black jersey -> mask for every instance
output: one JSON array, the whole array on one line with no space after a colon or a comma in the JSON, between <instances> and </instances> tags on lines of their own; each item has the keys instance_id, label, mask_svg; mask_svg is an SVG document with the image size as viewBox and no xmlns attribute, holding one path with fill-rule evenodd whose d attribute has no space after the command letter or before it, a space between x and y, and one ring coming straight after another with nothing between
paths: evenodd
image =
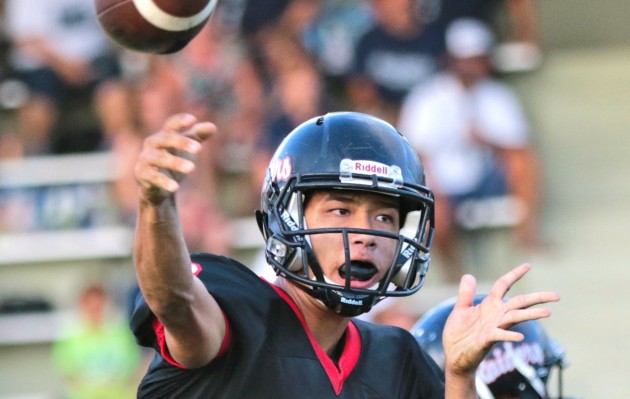
<instances>
[{"instance_id":1,"label":"black jersey","mask_svg":"<svg viewBox=\"0 0 630 399\"><path fill-rule=\"evenodd\" d=\"M423 30L410 37L398 37L391 34L381 26L376 25L361 37L356 46L352 74L367 77L375 87L381 99L395 106L400 105L412 87L426 82L429 77L436 73L439 67L438 60L440 49L434 37L427 31Z\"/></svg>"},{"instance_id":2,"label":"black jersey","mask_svg":"<svg viewBox=\"0 0 630 399\"><path fill-rule=\"evenodd\" d=\"M262 279L245 266L228 258L205 254L193 256L193 269L224 310L229 326L229 345L220 356L204 367L188 369L178 366L169 356L164 346L162 330L142 298L138 299L132 320L132 327L139 343L156 349L156 354L138 390L138 398L183 398L187 399L206 398L240 399L245 398L295 399L300 398L342 398L346 399L367 398L444 398L443 374L430 357L426 355L407 331L395 327L375 325L361 320L352 320L345 334L345 346L336 366L313 338L296 306L286 293Z\"/></svg>"}]
</instances>

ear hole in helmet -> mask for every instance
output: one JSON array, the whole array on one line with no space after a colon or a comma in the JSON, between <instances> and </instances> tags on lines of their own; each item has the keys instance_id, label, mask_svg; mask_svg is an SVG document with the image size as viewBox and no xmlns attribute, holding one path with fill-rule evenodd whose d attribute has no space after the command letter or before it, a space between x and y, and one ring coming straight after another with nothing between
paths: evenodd
<instances>
[{"instance_id":1,"label":"ear hole in helmet","mask_svg":"<svg viewBox=\"0 0 630 399\"><path fill-rule=\"evenodd\" d=\"M286 267L289 271L296 272L302 270L303 266L302 255L302 249L298 248L290 249L288 245L274 237L267 240L266 250L267 254L277 262L286 265Z\"/></svg>"},{"instance_id":2,"label":"ear hole in helmet","mask_svg":"<svg viewBox=\"0 0 630 399\"><path fill-rule=\"evenodd\" d=\"M411 264L411 259L406 262L391 280L392 283L398 287L404 287L405 281L410 270ZM419 278L419 276L417 276L415 282L414 280L414 284L416 283Z\"/></svg>"},{"instance_id":3,"label":"ear hole in helmet","mask_svg":"<svg viewBox=\"0 0 630 399\"><path fill-rule=\"evenodd\" d=\"M420 210L415 210L407 212L404 222L400 230L400 234L408 238L413 239L417 234L422 213Z\"/></svg>"},{"instance_id":4,"label":"ear hole in helmet","mask_svg":"<svg viewBox=\"0 0 630 399\"><path fill-rule=\"evenodd\" d=\"M303 270L302 249L300 248L296 248L289 263L287 265L287 269L292 272L297 272Z\"/></svg>"},{"instance_id":5,"label":"ear hole in helmet","mask_svg":"<svg viewBox=\"0 0 630 399\"><path fill-rule=\"evenodd\" d=\"M406 280L411 268L411 264L413 260L413 256L412 258L408 260L394 276L391 280L392 283L398 287L405 288L405 280ZM428 256L426 256L426 259L421 260L417 259L414 261L419 262L419 266L417 269L415 277L409 284L408 286L412 287L418 284L421 276L426 274L428 270L430 261Z\"/></svg>"},{"instance_id":6,"label":"ear hole in helmet","mask_svg":"<svg viewBox=\"0 0 630 399\"><path fill-rule=\"evenodd\" d=\"M411 270L412 262L421 262L420 267L416 269L416 275L409 284L409 286L415 286L419 282L421 275L426 274L429 265L428 256L426 260L419 260L415 254L411 256L403 265L397 273L392 278L391 282L398 287L404 287L408 276ZM400 234L405 237L411 239L415 239L418 232L422 215L422 211L418 210L408 211L402 227L400 230ZM401 252L404 252L409 247L409 243L405 243Z\"/></svg>"},{"instance_id":7,"label":"ear hole in helmet","mask_svg":"<svg viewBox=\"0 0 630 399\"><path fill-rule=\"evenodd\" d=\"M417 234L422 213L418 209L413 211L408 211L404 220L404 224L400 230L401 235L408 238L413 239ZM401 268L393 278L392 283L399 287L403 287L408 274L410 272L411 264L413 257L411 257ZM410 244L404 244L402 251L404 252L409 245ZM417 275L412 285L416 284L419 277Z\"/></svg>"}]
</instances>

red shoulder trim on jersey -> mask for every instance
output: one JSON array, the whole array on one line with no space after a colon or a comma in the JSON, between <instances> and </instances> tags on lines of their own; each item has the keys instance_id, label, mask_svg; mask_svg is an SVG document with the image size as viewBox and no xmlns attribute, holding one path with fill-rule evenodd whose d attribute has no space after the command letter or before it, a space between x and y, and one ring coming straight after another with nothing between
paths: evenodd
<instances>
[{"instance_id":1,"label":"red shoulder trim on jersey","mask_svg":"<svg viewBox=\"0 0 630 399\"><path fill-rule=\"evenodd\" d=\"M341 393L345 381L351 373L358 362L361 349L361 337L356 325L350 322L346 330L346 340L343 352L341 355L338 368L315 339L307 325L304 317L295 303L285 291L273 284L269 283L278 294L292 309L300 321L320 362L324 368L337 395Z\"/></svg>"},{"instance_id":2,"label":"red shoulder trim on jersey","mask_svg":"<svg viewBox=\"0 0 630 399\"><path fill-rule=\"evenodd\" d=\"M186 368L182 365L173 358L167 346L164 331L164 326L160 320L154 317L152 325L162 357L171 365L181 368ZM226 330L225 335L219 350L215 358L219 357L226 353L231 344L232 338L232 330L228 319L225 313L223 312L226 325Z\"/></svg>"},{"instance_id":3,"label":"red shoulder trim on jersey","mask_svg":"<svg viewBox=\"0 0 630 399\"><path fill-rule=\"evenodd\" d=\"M226 328L225 335L223 341L215 358L217 358L221 356L227 352L231 345L232 339L232 329L226 314L223 312Z\"/></svg>"},{"instance_id":4,"label":"red shoulder trim on jersey","mask_svg":"<svg viewBox=\"0 0 630 399\"><path fill-rule=\"evenodd\" d=\"M164 330L164 326L161 321L154 317L152 324L156 337L158 345L160 349L160 353L165 360L172 365L181 368L186 368L179 363L173 358L168 349L166 342Z\"/></svg>"}]
</instances>

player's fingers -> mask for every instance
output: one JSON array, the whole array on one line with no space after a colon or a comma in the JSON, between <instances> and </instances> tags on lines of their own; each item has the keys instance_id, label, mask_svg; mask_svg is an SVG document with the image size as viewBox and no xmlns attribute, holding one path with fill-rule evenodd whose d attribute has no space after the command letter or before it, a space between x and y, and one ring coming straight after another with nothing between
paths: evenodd
<instances>
[{"instance_id":1,"label":"player's fingers","mask_svg":"<svg viewBox=\"0 0 630 399\"><path fill-rule=\"evenodd\" d=\"M524 340L524 334L514 331L507 330L496 328L492 337L493 342L505 341L518 342Z\"/></svg>"},{"instance_id":2,"label":"player's fingers","mask_svg":"<svg viewBox=\"0 0 630 399\"><path fill-rule=\"evenodd\" d=\"M181 152L196 154L200 152L202 147L199 140L177 133L166 131L162 131L146 138L144 142L144 149L149 150L166 150L172 153Z\"/></svg>"},{"instance_id":3,"label":"player's fingers","mask_svg":"<svg viewBox=\"0 0 630 399\"><path fill-rule=\"evenodd\" d=\"M502 276L495 282L490 291L490 295L499 298L503 298L510 289L514 283L521 279L530 269L531 271L531 265L527 264L521 264Z\"/></svg>"},{"instance_id":4,"label":"player's fingers","mask_svg":"<svg viewBox=\"0 0 630 399\"><path fill-rule=\"evenodd\" d=\"M506 305L508 309L524 309L533 306L546 303L552 302L556 302L560 300L560 295L556 292L546 291L537 292L528 294L519 295L507 301Z\"/></svg>"},{"instance_id":5,"label":"player's fingers","mask_svg":"<svg viewBox=\"0 0 630 399\"><path fill-rule=\"evenodd\" d=\"M202 142L216 133L218 129L212 122L197 122L197 119L192 115L183 113L174 115L168 118L162 130L166 132L175 133L179 133L186 137L188 137L198 142Z\"/></svg>"},{"instance_id":6,"label":"player's fingers","mask_svg":"<svg viewBox=\"0 0 630 399\"><path fill-rule=\"evenodd\" d=\"M175 132L183 132L190 129L197 122L197 118L191 114L185 113L180 113L171 116L167 119L163 126L162 130L166 131Z\"/></svg>"},{"instance_id":7,"label":"player's fingers","mask_svg":"<svg viewBox=\"0 0 630 399\"><path fill-rule=\"evenodd\" d=\"M187 132L185 134L186 137L190 137L198 142L202 142L211 137L217 134L218 129L213 123L209 122L200 122L202 123L197 123Z\"/></svg>"},{"instance_id":8,"label":"player's fingers","mask_svg":"<svg viewBox=\"0 0 630 399\"><path fill-rule=\"evenodd\" d=\"M522 322L532 320L536 320L549 317L551 313L550 309L546 308L527 308L529 309L516 310L508 312L504 315L501 325L502 328L510 328L516 324Z\"/></svg>"},{"instance_id":9,"label":"player's fingers","mask_svg":"<svg viewBox=\"0 0 630 399\"><path fill-rule=\"evenodd\" d=\"M179 184L173 179L165 174L154 168L138 168L136 170L136 180L143 191L150 197L162 196L160 190L163 190L170 193L174 192L179 188Z\"/></svg>"},{"instance_id":10,"label":"player's fingers","mask_svg":"<svg viewBox=\"0 0 630 399\"><path fill-rule=\"evenodd\" d=\"M193 171L195 167L193 160L194 156L188 156L181 153L174 154L174 152L162 150L150 150L143 152L142 159L143 162L139 163L140 167L145 166L152 169L161 169L182 174L187 174Z\"/></svg>"},{"instance_id":11,"label":"player's fingers","mask_svg":"<svg viewBox=\"0 0 630 399\"><path fill-rule=\"evenodd\" d=\"M473 304L474 298L476 290L476 279L471 274L467 274L461 277L456 304L455 302L454 308L470 308Z\"/></svg>"},{"instance_id":12,"label":"player's fingers","mask_svg":"<svg viewBox=\"0 0 630 399\"><path fill-rule=\"evenodd\" d=\"M143 150L134 170L136 180L150 198L162 198L164 193L155 192L154 188L165 190L172 193L178 189L180 181L188 174L194 170L195 164L190 160L183 157L172 154L170 150L165 150L152 148L148 148Z\"/></svg>"}]
</instances>

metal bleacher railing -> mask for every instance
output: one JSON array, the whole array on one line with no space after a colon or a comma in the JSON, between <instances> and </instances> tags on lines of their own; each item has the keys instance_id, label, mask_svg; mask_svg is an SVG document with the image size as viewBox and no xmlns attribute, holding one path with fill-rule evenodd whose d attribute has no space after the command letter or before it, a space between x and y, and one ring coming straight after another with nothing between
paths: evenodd
<instances>
[{"instance_id":1,"label":"metal bleacher railing","mask_svg":"<svg viewBox=\"0 0 630 399\"><path fill-rule=\"evenodd\" d=\"M49 262L56 262L131 257L132 227L120 221L111 195L111 185L116 178L116 169L113 155L109 151L96 153L35 157L0 162L0 266ZM263 243L251 217L233 220L230 227L235 230L233 236L239 238L234 244L235 251L253 249Z\"/></svg>"},{"instance_id":2,"label":"metal bleacher railing","mask_svg":"<svg viewBox=\"0 0 630 399\"><path fill-rule=\"evenodd\" d=\"M112 154L108 152L86 154L39 157L0 162L0 209L5 220L5 229L0 223L0 265L9 264L76 259L85 259L129 256L131 248L131 238L129 227L116 222L116 212L109 199L108 186L115 177Z\"/></svg>"}]
</instances>

